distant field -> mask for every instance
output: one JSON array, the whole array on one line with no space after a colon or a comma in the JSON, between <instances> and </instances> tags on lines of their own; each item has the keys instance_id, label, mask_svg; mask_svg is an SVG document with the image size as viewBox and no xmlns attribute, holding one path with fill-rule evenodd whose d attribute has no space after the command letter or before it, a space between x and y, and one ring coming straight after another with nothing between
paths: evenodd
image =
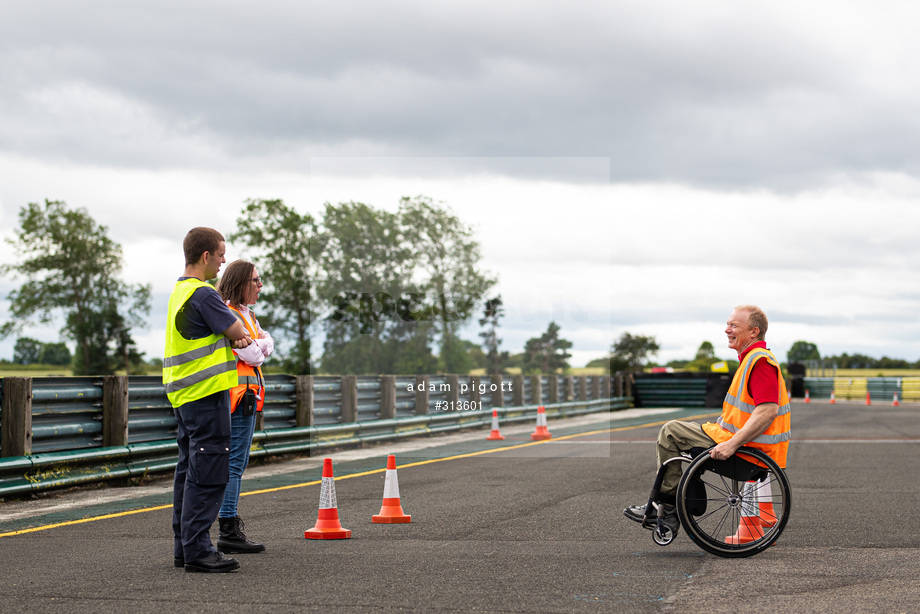
<instances>
[{"instance_id":1,"label":"distant field","mask_svg":"<svg viewBox=\"0 0 920 614\"><path fill-rule=\"evenodd\" d=\"M0 378L5 377L49 377L72 376L71 370L66 368L50 368L24 369L7 369L0 366Z\"/></svg>"},{"instance_id":2,"label":"distant field","mask_svg":"<svg viewBox=\"0 0 920 614\"><path fill-rule=\"evenodd\" d=\"M584 367L582 368L572 368L570 372L574 375L587 375L591 376L598 375L604 375L606 370L602 367Z\"/></svg>"},{"instance_id":3,"label":"distant field","mask_svg":"<svg viewBox=\"0 0 920 614\"><path fill-rule=\"evenodd\" d=\"M0 367L0 378L9 377L69 377L73 375L71 369L61 367L41 366L25 368L10 368L4 365ZM161 375L160 369L150 369L144 374L151 375ZM123 372L118 373L123 375Z\"/></svg>"},{"instance_id":4,"label":"distant field","mask_svg":"<svg viewBox=\"0 0 920 614\"><path fill-rule=\"evenodd\" d=\"M590 376L597 375L604 375L604 367L583 367L581 368L572 368L566 373L576 376L586 375ZM482 376L486 374L486 369L474 369L468 375ZM520 374L522 370L519 368L508 368L507 371L509 375L515 375Z\"/></svg>"},{"instance_id":5,"label":"distant field","mask_svg":"<svg viewBox=\"0 0 920 614\"><path fill-rule=\"evenodd\" d=\"M835 371L831 369L826 369L823 371L810 369L806 372L808 377L852 377L856 378L877 377L920 377L920 370L916 369L838 369Z\"/></svg>"}]
</instances>

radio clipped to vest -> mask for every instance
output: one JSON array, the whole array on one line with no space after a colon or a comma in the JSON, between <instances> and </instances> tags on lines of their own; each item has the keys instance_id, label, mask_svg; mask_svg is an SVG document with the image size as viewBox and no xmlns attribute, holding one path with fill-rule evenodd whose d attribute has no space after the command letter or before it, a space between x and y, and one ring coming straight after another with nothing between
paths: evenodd
<instances>
[{"instance_id":1,"label":"radio clipped to vest","mask_svg":"<svg viewBox=\"0 0 920 614\"><path fill-rule=\"evenodd\" d=\"M251 389L247 389L240 398L238 403L236 409L242 411L242 416L250 416L254 414L256 408L257 400L255 392Z\"/></svg>"}]
</instances>

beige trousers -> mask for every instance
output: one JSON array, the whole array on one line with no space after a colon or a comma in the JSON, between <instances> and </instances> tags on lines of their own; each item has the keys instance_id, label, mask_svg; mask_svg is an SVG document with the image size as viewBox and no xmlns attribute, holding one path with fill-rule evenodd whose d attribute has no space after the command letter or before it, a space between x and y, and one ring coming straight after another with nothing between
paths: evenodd
<instances>
[{"instance_id":1,"label":"beige trousers","mask_svg":"<svg viewBox=\"0 0 920 614\"><path fill-rule=\"evenodd\" d=\"M707 435L699 423L671 420L660 428L657 444L657 459L659 468L667 460L681 455L683 451L688 451L694 447L708 448L717 445L715 441ZM682 474L683 462L675 462L668 464L663 480L660 492L667 499L673 498Z\"/></svg>"}]
</instances>

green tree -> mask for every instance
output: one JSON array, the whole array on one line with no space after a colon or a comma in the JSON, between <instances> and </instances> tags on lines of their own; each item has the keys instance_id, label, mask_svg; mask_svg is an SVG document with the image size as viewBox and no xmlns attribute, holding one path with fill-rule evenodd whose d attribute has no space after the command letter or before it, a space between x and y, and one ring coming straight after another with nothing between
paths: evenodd
<instances>
[{"instance_id":1,"label":"green tree","mask_svg":"<svg viewBox=\"0 0 920 614\"><path fill-rule=\"evenodd\" d=\"M483 315L479 320L479 324L485 329L478 334L482 339L482 345L486 351L486 369L488 374L504 374L503 364L508 359L508 352L500 352L501 340L498 336L498 329L501 319L504 315L502 297L498 296L485 301Z\"/></svg>"},{"instance_id":2,"label":"green tree","mask_svg":"<svg viewBox=\"0 0 920 614\"><path fill-rule=\"evenodd\" d=\"M76 342L74 375L101 375L113 373L116 368L127 365L123 357L137 351L130 334L132 327L142 326L150 308L150 285L129 286L117 279L123 265L121 247L107 236L108 228L96 224L85 209L70 210L64 202L46 200L44 205L32 203L21 209L15 239L7 239L21 257L19 264L0 266L2 273L25 277L23 285L9 294L11 319L0 328L0 333L9 335L35 321L46 325L62 314L65 322L61 333Z\"/></svg>"},{"instance_id":3,"label":"green tree","mask_svg":"<svg viewBox=\"0 0 920 614\"><path fill-rule=\"evenodd\" d=\"M463 349L468 355L472 364L474 369L488 369L488 358L480 345L468 340L463 339L461 342Z\"/></svg>"},{"instance_id":4,"label":"green tree","mask_svg":"<svg viewBox=\"0 0 920 614\"><path fill-rule=\"evenodd\" d=\"M260 322L278 342L284 341L282 366L293 374L309 374L313 372L311 364L311 340L320 305L316 288L323 275L320 258L325 239L312 216L308 214L299 214L281 200L248 199L237 221L237 229L228 239L245 244L244 251L255 265L263 281L264 287L256 308Z\"/></svg>"},{"instance_id":5,"label":"green tree","mask_svg":"<svg viewBox=\"0 0 920 614\"><path fill-rule=\"evenodd\" d=\"M878 362L878 368L887 369L907 369L911 368L911 363L904 359L890 358L886 356L882 356Z\"/></svg>"},{"instance_id":6,"label":"green tree","mask_svg":"<svg viewBox=\"0 0 920 614\"><path fill-rule=\"evenodd\" d=\"M32 338L26 337L19 337L14 346L13 363L23 365L32 364L40 362L41 355L43 346L42 342Z\"/></svg>"},{"instance_id":7,"label":"green tree","mask_svg":"<svg viewBox=\"0 0 920 614\"><path fill-rule=\"evenodd\" d=\"M332 313L323 320L325 335L322 362L323 370L328 373L430 373L438 367L430 348L434 332L432 306L426 305L424 295L412 283L414 272L413 237L406 235L397 214L376 210L366 204L351 202L337 205L326 203L323 221L327 239L321 263L329 273L320 286L320 295L331 307Z\"/></svg>"},{"instance_id":8,"label":"green tree","mask_svg":"<svg viewBox=\"0 0 920 614\"><path fill-rule=\"evenodd\" d=\"M696 353L695 360L703 360L716 359L714 347L712 343L708 341L701 342L701 344Z\"/></svg>"},{"instance_id":9,"label":"green tree","mask_svg":"<svg viewBox=\"0 0 920 614\"><path fill-rule=\"evenodd\" d=\"M655 338L651 336L633 335L626 332L614 343L611 349L610 366L610 372L615 373L619 371L641 371L647 362L649 356L657 354L660 348Z\"/></svg>"},{"instance_id":10,"label":"green tree","mask_svg":"<svg viewBox=\"0 0 920 614\"><path fill-rule=\"evenodd\" d=\"M714 345L708 341L703 341L697 351L694 359L683 367L690 371L710 371L712 365L720 360L715 355Z\"/></svg>"},{"instance_id":11,"label":"green tree","mask_svg":"<svg viewBox=\"0 0 920 614\"><path fill-rule=\"evenodd\" d=\"M819 360L821 357L817 347L814 343L799 340L793 343L787 354L787 362L800 362L808 360Z\"/></svg>"},{"instance_id":12,"label":"green tree","mask_svg":"<svg viewBox=\"0 0 920 614\"><path fill-rule=\"evenodd\" d=\"M70 365L72 361L73 357L69 349L64 342L58 343L47 343L42 345L41 357L39 363L50 365Z\"/></svg>"},{"instance_id":13,"label":"green tree","mask_svg":"<svg viewBox=\"0 0 920 614\"><path fill-rule=\"evenodd\" d=\"M539 337L529 339L525 344L523 362L523 370L527 373L539 373L550 374L565 370L569 368L568 360L572 355L566 351L573 347L572 342L559 337L560 327L551 320L546 331Z\"/></svg>"},{"instance_id":14,"label":"green tree","mask_svg":"<svg viewBox=\"0 0 920 614\"><path fill-rule=\"evenodd\" d=\"M473 317L475 306L495 283L495 279L478 269L482 253L471 228L463 222L443 203L436 203L423 195L414 198L404 197L400 201L399 217L403 234L410 242L415 272L419 277L419 291L425 295L427 303L433 307L434 320L440 340L440 365L442 370L449 373L467 373L473 364L457 334L459 329Z\"/></svg>"}]
</instances>

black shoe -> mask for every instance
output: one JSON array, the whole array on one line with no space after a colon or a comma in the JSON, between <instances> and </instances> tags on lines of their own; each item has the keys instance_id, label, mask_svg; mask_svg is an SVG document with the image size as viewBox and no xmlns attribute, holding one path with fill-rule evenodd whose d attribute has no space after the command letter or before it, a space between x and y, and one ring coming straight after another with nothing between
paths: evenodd
<instances>
[{"instance_id":1,"label":"black shoe","mask_svg":"<svg viewBox=\"0 0 920 614\"><path fill-rule=\"evenodd\" d=\"M174 565L176 568L180 568L184 567L185 563L184 556L175 556L174 559Z\"/></svg>"},{"instance_id":2,"label":"black shoe","mask_svg":"<svg viewBox=\"0 0 920 614\"><path fill-rule=\"evenodd\" d=\"M217 544L218 549L227 553L257 553L265 550L264 544L253 542L247 538L243 531L244 526L241 518L237 516L229 518L218 518L219 524L219 536Z\"/></svg>"},{"instance_id":3,"label":"black shoe","mask_svg":"<svg viewBox=\"0 0 920 614\"><path fill-rule=\"evenodd\" d=\"M631 520L642 523L646 513L647 504L645 505L635 505L627 507L623 511L624 515ZM652 518L658 515L653 509L649 515Z\"/></svg>"},{"instance_id":4,"label":"black shoe","mask_svg":"<svg viewBox=\"0 0 920 614\"><path fill-rule=\"evenodd\" d=\"M657 522L658 512L654 509L648 511L648 518L645 518L646 514L647 505L639 505L626 507L623 512L626 517L634 521L646 524ZM677 516L675 507L667 504L660 504L663 508L664 513L663 517L664 523L673 530L676 530L680 524Z\"/></svg>"},{"instance_id":5,"label":"black shoe","mask_svg":"<svg viewBox=\"0 0 920 614\"><path fill-rule=\"evenodd\" d=\"M185 562L185 572L221 573L230 572L240 568L239 562L235 559L223 556L222 552L215 552L206 557L193 561Z\"/></svg>"}]
</instances>

